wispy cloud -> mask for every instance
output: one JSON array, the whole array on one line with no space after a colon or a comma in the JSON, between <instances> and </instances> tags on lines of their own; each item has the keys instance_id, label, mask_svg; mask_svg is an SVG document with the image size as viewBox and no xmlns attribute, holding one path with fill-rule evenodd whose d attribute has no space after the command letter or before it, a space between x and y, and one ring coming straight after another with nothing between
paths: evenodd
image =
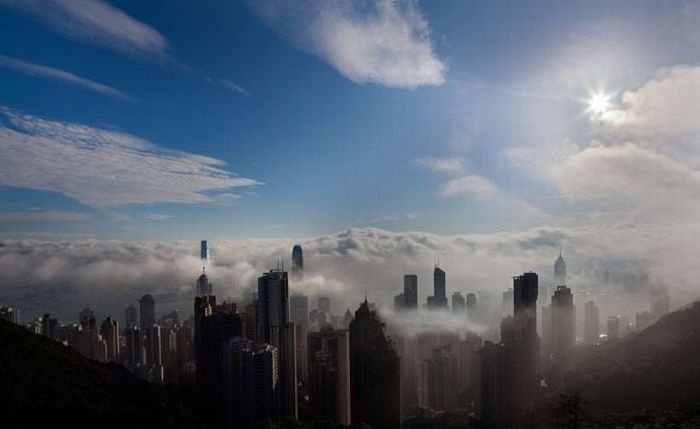
<instances>
[{"instance_id":1,"label":"wispy cloud","mask_svg":"<svg viewBox=\"0 0 700 429\"><path fill-rule=\"evenodd\" d=\"M174 215L159 213L150 213L152 214L148 214L144 217L146 220L155 221L165 221L171 219L175 217Z\"/></svg>"},{"instance_id":2,"label":"wispy cloud","mask_svg":"<svg viewBox=\"0 0 700 429\"><path fill-rule=\"evenodd\" d=\"M250 94L248 90L240 85L228 79L215 78L208 76L204 76L205 80L213 85L217 85L226 89L232 92L243 95L249 96Z\"/></svg>"},{"instance_id":3,"label":"wispy cloud","mask_svg":"<svg viewBox=\"0 0 700 429\"><path fill-rule=\"evenodd\" d=\"M136 101L134 98L112 87L93 81L63 70L39 64L28 62L0 54L0 65L20 72L28 75L44 77L49 79L61 81L87 89L112 98L124 101Z\"/></svg>"},{"instance_id":4,"label":"wispy cloud","mask_svg":"<svg viewBox=\"0 0 700 429\"><path fill-rule=\"evenodd\" d=\"M24 211L0 212L0 222L9 223L51 222L63 222L82 221L89 220L90 216L84 213L56 210L49 210L45 211Z\"/></svg>"},{"instance_id":5,"label":"wispy cloud","mask_svg":"<svg viewBox=\"0 0 700 429\"><path fill-rule=\"evenodd\" d=\"M478 175L470 174L447 181L440 186L440 195L447 197L452 197L460 195L467 195L479 198L490 198L496 196L499 192L498 188L491 180Z\"/></svg>"},{"instance_id":6,"label":"wispy cloud","mask_svg":"<svg viewBox=\"0 0 700 429\"><path fill-rule=\"evenodd\" d=\"M358 83L374 83L391 87L410 88L426 85L443 85L446 67L433 51L429 25L416 2L412 0L400 1L381 0L376 2L335 0L303 0L291 2L280 0L265 1L255 0L250 3L258 15L267 23L301 49L311 53L325 61L347 78Z\"/></svg>"},{"instance_id":7,"label":"wispy cloud","mask_svg":"<svg viewBox=\"0 0 700 429\"><path fill-rule=\"evenodd\" d=\"M232 188L259 185L254 179L240 177L222 168L225 162L213 158L164 148L132 135L91 127L86 125L60 122L18 113L6 108L0 108L0 113L9 120L10 126L0 126L0 145L3 155L0 159L0 183L11 186L59 192L90 206L103 207L131 204L167 202L192 203L216 202L218 193L228 194Z\"/></svg>"},{"instance_id":8,"label":"wispy cloud","mask_svg":"<svg viewBox=\"0 0 700 429\"><path fill-rule=\"evenodd\" d=\"M158 62L172 61L169 44L165 37L152 27L131 17L122 11L101 0L0 0L0 3L32 16L67 37L84 43L109 49L125 55Z\"/></svg>"}]
</instances>

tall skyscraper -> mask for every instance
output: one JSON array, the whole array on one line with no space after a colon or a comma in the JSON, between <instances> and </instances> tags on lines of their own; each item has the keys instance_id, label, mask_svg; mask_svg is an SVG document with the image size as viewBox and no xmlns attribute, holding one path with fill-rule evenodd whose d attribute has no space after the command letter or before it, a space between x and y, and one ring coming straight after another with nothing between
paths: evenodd
<instances>
[{"instance_id":1,"label":"tall skyscraper","mask_svg":"<svg viewBox=\"0 0 700 429\"><path fill-rule=\"evenodd\" d=\"M408 274L404 276L404 293L403 291L404 307L407 309L418 310L418 280L417 275L413 274Z\"/></svg>"},{"instance_id":2,"label":"tall skyscraper","mask_svg":"<svg viewBox=\"0 0 700 429\"><path fill-rule=\"evenodd\" d=\"M308 305L308 297L303 295L292 295L290 298L290 319L295 328L295 351L297 366L297 375L298 381L306 384L308 375L307 370L308 359L307 358L307 345L309 325L309 321L308 316L309 312Z\"/></svg>"},{"instance_id":3,"label":"tall skyscraper","mask_svg":"<svg viewBox=\"0 0 700 429\"><path fill-rule=\"evenodd\" d=\"M351 412L349 333L345 330L335 330L329 325L325 325L320 332L310 333L308 337L308 360L309 376L308 389L310 398L311 414L314 419L332 421L345 428L351 425Z\"/></svg>"},{"instance_id":4,"label":"tall skyscraper","mask_svg":"<svg viewBox=\"0 0 700 429\"><path fill-rule=\"evenodd\" d=\"M322 296L318 298L318 310L323 311L328 317L331 313L331 302L330 298L323 296Z\"/></svg>"},{"instance_id":5,"label":"tall skyscraper","mask_svg":"<svg viewBox=\"0 0 700 429\"><path fill-rule=\"evenodd\" d=\"M93 330L96 328L96 322L94 310L90 307L85 307L79 314L79 322L81 326L84 330L88 329Z\"/></svg>"},{"instance_id":6,"label":"tall skyscraper","mask_svg":"<svg viewBox=\"0 0 700 429\"><path fill-rule=\"evenodd\" d=\"M150 294L146 294L140 299L139 304L139 309L140 327L143 332L145 332L147 328L156 324L155 307L155 303L154 299Z\"/></svg>"},{"instance_id":7,"label":"tall skyscraper","mask_svg":"<svg viewBox=\"0 0 700 429\"><path fill-rule=\"evenodd\" d=\"M209 257L208 246L207 240L202 240L200 244L200 257L204 266L206 266Z\"/></svg>"},{"instance_id":8,"label":"tall skyscraper","mask_svg":"<svg viewBox=\"0 0 700 429\"><path fill-rule=\"evenodd\" d=\"M375 428L390 429L396 429L400 427L400 371L399 358L392 343L384 334L384 325L379 319L375 311L370 310L369 303L365 300L356 312L354 320L350 324L350 339L351 411L353 424L366 423Z\"/></svg>"},{"instance_id":9,"label":"tall skyscraper","mask_svg":"<svg viewBox=\"0 0 700 429\"><path fill-rule=\"evenodd\" d=\"M513 290L514 289L510 288L503 292L502 296L502 300L501 313L502 317L505 317L513 315L514 301L513 294Z\"/></svg>"},{"instance_id":10,"label":"tall skyscraper","mask_svg":"<svg viewBox=\"0 0 700 429\"><path fill-rule=\"evenodd\" d=\"M558 285L552 297L551 310L552 323L551 321L551 351L554 358L560 368L566 368L570 362L570 354L575 344L575 318L572 292L567 286Z\"/></svg>"},{"instance_id":11,"label":"tall skyscraper","mask_svg":"<svg viewBox=\"0 0 700 429\"><path fill-rule=\"evenodd\" d=\"M135 326L128 327L125 331L126 336L127 358L127 363L129 368L133 369L141 364L143 355L142 350L142 343L141 332L138 326L134 325Z\"/></svg>"},{"instance_id":12,"label":"tall skyscraper","mask_svg":"<svg viewBox=\"0 0 700 429\"><path fill-rule=\"evenodd\" d=\"M560 253L554 264L554 276L555 286L566 285L567 281L567 270L565 261Z\"/></svg>"},{"instance_id":13,"label":"tall skyscraper","mask_svg":"<svg viewBox=\"0 0 700 429\"><path fill-rule=\"evenodd\" d=\"M466 298L466 308L468 320L471 322L477 322L479 317L478 304L477 299L477 295L474 293L467 293Z\"/></svg>"},{"instance_id":14,"label":"tall skyscraper","mask_svg":"<svg viewBox=\"0 0 700 429\"><path fill-rule=\"evenodd\" d=\"M455 292L452 296L452 313L462 316L466 316L466 302L464 296L459 292Z\"/></svg>"},{"instance_id":15,"label":"tall skyscraper","mask_svg":"<svg viewBox=\"0 0 700 429\"><path fill-rule=\"evenodd\" d=\"M202 274L199 277L196 283L196 296L204 296L213 295L213 285L209 281L209 280L203 268Z\"/></svg>"},{"instance_id":16,"label":"tall skyscraper","mask_svg":"<svg viewBox=\"0 0 700 429\"><path fill-rule=\"evenodd\" d=\"M538 275L533 272L528 272L514 278L514 340L513 349L515 358L513 360L514 367L513 374L513 380L515 400L514 407L515 414L514 418L520 421L527 420L540 383L539 376L539 338L537 334L537 317Z\"/></svg>"},{"instance_id":17,"label":"tall skyscraper","mask_svg":"<svg viewBox=\"0 0 700 429\"><path fill-rule=\"evenodd\" d=\"M586 344L593 344L597 342L599 337L600 322L599 315L599 309L592 300L585 303L584 310L584 340Z\"/></svg>"},{"instance_id":18,"label":"tall skyscraper","mask_svg":"<svg viewBox=\"0 0 700 429\"><path fill-rule=\"evenodd\" d=\"M138 311L134 305L130 304L125 311L125 328L127 329L131 328L135 326L139 326L138 317Z\"/></svg>"},{"instance_id":19,"label":"tall skyscraper","mask_svg":"<svg viewBox=\"0 0 700 429\"><path fill-rule=\"evenodd\" d=\"M443 308L447 307L448 303L446 295L446 272L436 265L434 268L433 278L434 282L434 293L432 297L428 297L428 308Z\"/></svg>"},{"instance_id":20,"label":"tall skyscraper","mask_svg":"<svg viewBox=\"0 0 700 429\"><path fill-rule=\"evenodd\" d=\"M107 349L107 361L115 361L118 359L120 351L119 332L119 325L118 321L108 316L101 325L100 330L100 334L106 343Z\"/></svg>"},{"instance_id":21,"label":"tall skyscraper","mask_svg":"<svg viewBox=\"0 0 700 429\"><path fill-rule=\"evenodd\" d=\"M271 344L279 350L280 388L280 410L283 417L297 419L297 405L295 339L294 324L290 322L289 313L289 289L287 272L278 269L269 271L258 278L257 342L261 344L264 343Z\"/></svg>"},{"instance_id":22,"label":"tall skyscraper","mask_svg":"<svg viewBox=\"0 0 700 429\"><path fill-rule=\"evenodd\" d=\"M304 268L303 251L301 245L295 244L292 250L292 280L297 281L301 280L303 277Z\"/></svg>"}]
</instances>

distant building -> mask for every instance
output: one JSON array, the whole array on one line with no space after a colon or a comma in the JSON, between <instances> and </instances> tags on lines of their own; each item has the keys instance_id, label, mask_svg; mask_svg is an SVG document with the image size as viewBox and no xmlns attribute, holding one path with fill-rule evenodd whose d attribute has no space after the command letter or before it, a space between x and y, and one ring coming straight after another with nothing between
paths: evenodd
<instances>
[{"instance_id":1,"label":"distant building","mask_svg":"<svg viewBox=\"0 0 700 429\"><path fill-rule=\"evenodd\" d=\"M365 298L365 300L356 312L354 320L350 323L350 339L351 411L353 424L365 423L375 428L390 429L396 429L400 427L400 371L399 358L392 343L384 334L384 326Z\"/></svg>"},{"instance_id":2,"label":"distant building","mask_svg":"<svg viewBox=\"0 0 700 429\"><path fill-rule=\"evenodd\" d=\"M477 323L479 320L480 313L478 307L477 295L474 293L467 293L466 298L466 310L468 319L470 322Z\"/></svg>"},{"instance_id":3,"label":"distant building","mask_svg":"<svg viewBox=\"0 0 700 429\"><path fill-rule=\"evenodd\" d=\"M349 332L345 330L335 330L329 325L325 325L320 332L308 334L308 358L309 378L308 387L310 399L310 411L314 419L334 422L340 426L351 426L350 356Z\"/></svg>"},{"instance_id":4,"label":"distant building","mask_svg":"<svg viewBox=\"0 0 700 429\"><path fill-rule=\"evenodd\" d=\"M204 266L207 262L209 258L209 256L207 240L202 240L200 244L200 257Z\"/></svg>"},{"instance_id":5,"label":"distant building","mask_svg":"<svg viewBox=\"0 0 700 429\"><path fill-rule=\"evenodd\" d=\"M304 266L303 251L301 245L298 244L293 246L292 253L292 281L299 281L303 278L304 270Z\"/></svg>"},{"instance_id":6,"label":"distant building","mask_svg":"<svg viewBox=\"0 0 700 429\"><path fill-rule=\"evenodd\" d=\"M209 281L203 269L202 273L199 277L196 283L196 296L207 296L213 294L213 285Z\"/></svg>"},{"instance_id":7,"label":"distant building","mask_svg":"<svg viewBox=\"0 0 700 429\"><path fill-rule=\"evenodd\" d=\"M539 362L540 358L539 339L537 332L537 316L538 278L537 273L528 272L514 278L514 326L513 357L511 365L513 369L513 394L515 395L514 410L511 416L518 421L529 420L534 399L539 388Z\"/></svg>"},{"instance_id":8,"label":"distant building","mask_svg":"<svg viewBox=\"0 0 700 429\"><path fill-rule=\"evenodd\" d=\"M512 316L513 314L514 299L513 296L513 290L511 287L502 293L501 315L503 317Z\"/></svg>"},{"instance_id":9,"label":"distant building","mask_svg":"<svg viewBox=\"0 0 700 429\"><path fill-rule=\"evenodd\" d=\"M116 361L119 357L120 352L119 325L118 321L108 316L101 325L100 330L100 335L105 342L107 347L107 361Z\"/></svg>"},{"instance_id":10,"label":"distant building","mask_svg":"<svg viewBox=\"0 0 700 429\"><path fill-rule=\"evenodd\" d=\"M584 306L584 342L587 344L594 344L597 342L600 335L600 324L599 309L593 301L587 301Z\"/></svg>"},{"instance_id":11,"label":"distant building","mask_svg":"<svg viewBox=\"0 0 700 429\"><path fill-rule=\"evenodd\" d=\"M560 253L554 264L554 278L555 286L564 285L567 283L567 270L565 261Z\"/></svg>"},{"instance_id":12,"label":"distant building","mask_svg":"<svg viewBox=\"0 0 700 429\"><path fill-rule=\"evenodd\" d=\"M303 295L290 295L290 321L294 324L295 334L295 343L296 367L298 381L306 384L308 374L307 369L308 358L306 360L307 352L307 345L309 326L309 320L308 297Z\"/></svg>"},{"instance_id":13,"label":"distant building","mask_svg":"<svg viewBox=\"0 0 700 429\"><path fill-rule=\"evenodd\" d=\"M551 309L551 351L554 358L560 367L565 368L570 362L570 354L575 344L575 318L573 300L573 295L570 289L563 285L558 285L552 298Z\"/></svg>"},{"instance_id":14,"label":"distant building","mask_svg":"<svg viewBox=\"0 0 700 429\"><path fill-rule=\"evenodd\" d=\"M55 318L51 318L49 314L44 314L41 320L41 334L48 337L52 339L56 339L56 329L58 325L58 320Z\"/></svg>"},{"instance_id":15,"label":"distant building","mask_svg":"<svg viewBox=\"0 0 700 429\"><path fill-rule=\"evenodd\" d=\"M0 306L0 318L9 322L17 324L20 324L20 317L19 310L11 307L4 306Z\"/></svg>"},{"instance_id":16,"label":"distant building","mask_svg":"<svg viewBox=\"0 0 700 429\"><path fill-rule=\"evenodd\" d=\"M466 316L466 301L463 295L459 292L455 292L452 296L452 313L462 316Z\"/></svg>"},{"instance_id":17,"label":"distant building","mask_svg":"<svg viewBox=\"0 0 700 429\"><path fill-rule=\"evenodd\" d=\"M80 326L84 329L96 329L96 322L94 310L90 307L85 307L79 314L79 322Z\"/></svg>"},{"instance_id":18,"label":"distant building","mask_svg":"<svg viewBox=\"0 0 700 429\"><path fill-rule=\"evenodd\" d=\"M433 309L446 308L448 305L448 301L446 295L446 272L436 265L434 268L433 278L434 282L434 291L433 295L428 297L427 303L427 307Z\"/></svg>"},{"instance_id":19,"label":"distant building","mask_svg":"<svg viewBox=\"0 0 700 429\"><path fill-rule=\"evenodd\" d=\"M146 294L140 299L139 304L139 311L140 327L143 332L145 332L147 328L156 324L155 302L153 297L149 294Z\"/></svg>"},{"instance_id":20,"label":"distant building","mask_svg":"<svg viewBox=\"0 0 700 429\"><path fill-rule=\"evenodd\" d=\"M331 302L330 298L323 296L322 296L318 298L318 310L322 311L323 312L327 315L331 315Z\"/></svg>"},{"instance_id":21,"label":"distant building","mask_svg":"<svg viewBox=\"0 0 700 429\"><path fill-rule=\"evenodd\" d=\"M125 311L125 328L131 328L135 326L139 326L138 315L138 311L134 305L130 304Z\"/></svg>"},{"instance_id":22,"label":"distant building","mask_svg":"<svg viewBox=\"0 0 700 429\"><path fill-rule=\"evenodd\" d=\"M413 274L408 274L404 276L404 292L403 290L404 307L407 309L418 310L418 280L417 275Z\"/></svg>"}]
</instances>

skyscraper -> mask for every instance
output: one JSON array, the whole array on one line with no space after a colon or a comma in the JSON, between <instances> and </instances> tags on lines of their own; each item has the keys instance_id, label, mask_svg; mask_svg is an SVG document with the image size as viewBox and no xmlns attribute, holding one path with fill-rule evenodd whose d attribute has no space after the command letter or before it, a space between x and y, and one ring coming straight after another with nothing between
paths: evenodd
<instances>
[{"instance_id":1,"label":"skyscraper","mask_svg":"<svg viewBox=\"0 0 700 429\"><path fill-rule=\"evenodd\" d=\"M514 289L510 288L503 292L502 297L502 305L501 310L502 317L505 317L513 315L514 301L513 294L513 290Z\"/></svg>"},{"instance_id":2,"label":"skyscraper","mask_svg":"<svg viewBox=\"0 0 700 429\"><path fill-rule=\"evenodd\" d=\"M318 298L318 310L322 311L327 315L329 316L331 312L331 302L330 298L323 296L322 296Z\"/></svg>"},{"instance_id":3,"label":"skyscraper","mask_svg":"<svg viewBox=\"0 0 700 429\"><path fill-rule=\"evenodd\" d=\"M145 294L140 300L139 305L140 327L143 332L145 332L147 328L156 324L155 307L155 302L153 298L150 294Z\"/></svg>"},{"instance_id":4,"label":"skyscraper","mask_svg":"<svg viewBox=\"0 0 700 429\"><path fill-rule=\"evenodd\" d=\"M127 329L131 328L135 326L139 326L138 319L138 311L132 302L126 309L125 312L125 328Z\"/></svg>"},{"instance_id":5,"label":"skyscraper","mask_svg":"<svg viewBox=\"0 0 700 429\"><path fill-rule=\"evenodd\" d=\"M310 333L308 337L308 357L309 379L308 383L311 409L311 413L314 419L333 421L342 427L351 426L351 411L349 333L345 330L334 330L332 326L326 324L320 332Z\"/></svg>"},{"instance_id":6,"label":"skyscraper","mask_svg":"<svg viewBox=\"0 0 700 429\"><path fill-rule=\"evenodd\" d=\"M202 240L200 244L200 257L204 266L207 262L209 257L208 247L207 240Z\"/></svg>"},{"instance_id":7,"label":"skyscraper","mask_svg":"<svg viewBox=\"0 0 700 429\"><path fill-rule=\"evenodd\" d=\"M297 366L297 379L306 385L307 380L307 347L309 320L308 317L308 297L303 295L292 295L290 298L290 319L295 328L295 351Z\"/></svg>"},{"instance_id":8,"label":"skyscraper","mask_svg":"<svg viewBox=\"0 0 700 429\"><path fill-rule=\"evenodd\" d=\"M598 341L600 324L599 315L599 309L592 300L585 303L584 310L584 340L586 344L593 344Z\"/></svg>"},{"instance_id":9,"label":"skyscraper","mask_svg":"<svg viewBox=\"0 0 700 429\"><path fill-rule=\"evenodd\" d=\"M459 292L455 292L452 296L452 312L458 315L466 316L466 302L464 296Z\"/></svg>"},{"instance_id":10,"label":"skyscraper","mask_svg":"<svg viewBox=\"0 0 700 429\"><path fill-rule=\"evenodd\" d=\"M552 322L551 323L551 334L552 336L550 345L552 354L557 363L560 368L566 368L569 363L570 355L575 343L575 318L572 292L567 286L558 285L552 298L551 309Z\"/></svg>"},{"instance_id":11,"label":"skyscraper","mask_svg":"<svg viewBox=\"0 0 700 429\"><path fill-rule=\"evenodd\" d=\"M446 295L446 273L439 266L435 266L433 275L434 281L434 285L433 306L437 308L442 308L447 307L448 303Z\"/></svg>"},{"instance_id":12,"label":"skyscraper","mask_svg":"<svg viewBox=\"0 0 700 429\"><path fill-rule=\"evenodd\" d=\"M404 275L404 293L403 291L404 306L406 309L410 309L417 310L418 306L418 280L417 275L413 274Z\"/></svg>"},{"instance_id":13,"label":"skyscraper","mask_svg":"<svg viewBox=\"0 0 700 429\"><path fill-rule=\"evenodd\" d=\"M399 358L392 343L384 334L384 326L374 311L370 310L369 303L365 300L356 312L354 320L350 324L350 339L351 411L353 424L366 423L375 428L390 429L397 429L400 425L400 373Z\"/></svg>"},{"instance_id":14,"label":"skyscraper","mask_svg":"<svg viewBox=\"0 0 700 429\"><path fill-rule=\"evenodd\" d=\"M209 281L204 270L204 268L202 273L199 277L196 283L196 296L207 296L213 294L213 285Z\"/></svg>"},{"instance_id":15,"label":"skyscraper","mask_svg":"<svg viewBox=\"0 0 700 429\"><path fill-rule=\"evenodd\" d=\"M119 332L119 326L118 321L111 318L111 316L108 316L101 325L100 330L100 334L106 343L107 349L107 360L114 361L118 359L120 351Z\"/></svg>"},{"instance_id":16,"label":"skyscraper","mask_svg":"<svg viewBox=\"0 0 700 429\"><path fill-rule=\"evenodd\" d=\"M303 278L304 264L303 255L303 251L301 245L295 244L292 250L292 280L297 281L301 280Z\"/></svg>"},{"instance_id":17,"label":"skyscraper","mask_svg":"<svg viewBox=\"0 0 700 429\"><path fill-rule=\"evenodd\" d=\"M515 396L514 409L516 421L526 421L531 411L532 404L539 386L539 338L537 334L537 317L538 275L533 272L528 272L514 278L514 316L513 367L513 392Z\"/></svg>"},{"instance_id":18,"label":"skyscraper","mask_svg":"<svg viewBox=\"0 0 700 429\"><path fill-rule=\"evenodd\" d=\"M554 276L555 286L565 285L567 281L567 273L566 264L561 254L560 253L554 264Z\"/></svg>"},{"instance_id":19,"label":"skyscraper","mask_svg":"<svg viewBox=\"0 0 700 429\"><path fill-rule=\"evenodd\" d=\"M269 271L258 278L257 342L261 344L265 343L273 345L279 350L280 410L283 417L297 419L297 405L295 339L294 324L290 322L289 313L289 289L287 272L278 269Z\"/></svg>"},{"instance_id":20,"label":"skyscraper","mask_svg":"<svg viewBox=\"0 0 700 429\"><path fill-rule=\"evenodd\" d=\"M467 293L466 298L466 308L468 320L471 322L477 322L479 315L477 297L476 293Z\"/></svg>"}]
</instances>

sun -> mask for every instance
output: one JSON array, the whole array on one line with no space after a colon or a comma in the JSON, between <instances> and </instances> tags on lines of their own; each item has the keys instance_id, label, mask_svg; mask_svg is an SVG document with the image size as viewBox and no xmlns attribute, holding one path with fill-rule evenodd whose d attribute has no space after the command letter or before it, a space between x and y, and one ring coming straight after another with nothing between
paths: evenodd
<instances>
[{"instance_id":1,"label":"sun","mask_svg":"<svg viewBox=\"0 0 700 429\"><path fill-rule=\"evenodd\" d=\"M601 92L592 95L588 102L588 111L594 115L599 116L605 114L610 108L610 96Z\"/></svg>"}]
</instances>

